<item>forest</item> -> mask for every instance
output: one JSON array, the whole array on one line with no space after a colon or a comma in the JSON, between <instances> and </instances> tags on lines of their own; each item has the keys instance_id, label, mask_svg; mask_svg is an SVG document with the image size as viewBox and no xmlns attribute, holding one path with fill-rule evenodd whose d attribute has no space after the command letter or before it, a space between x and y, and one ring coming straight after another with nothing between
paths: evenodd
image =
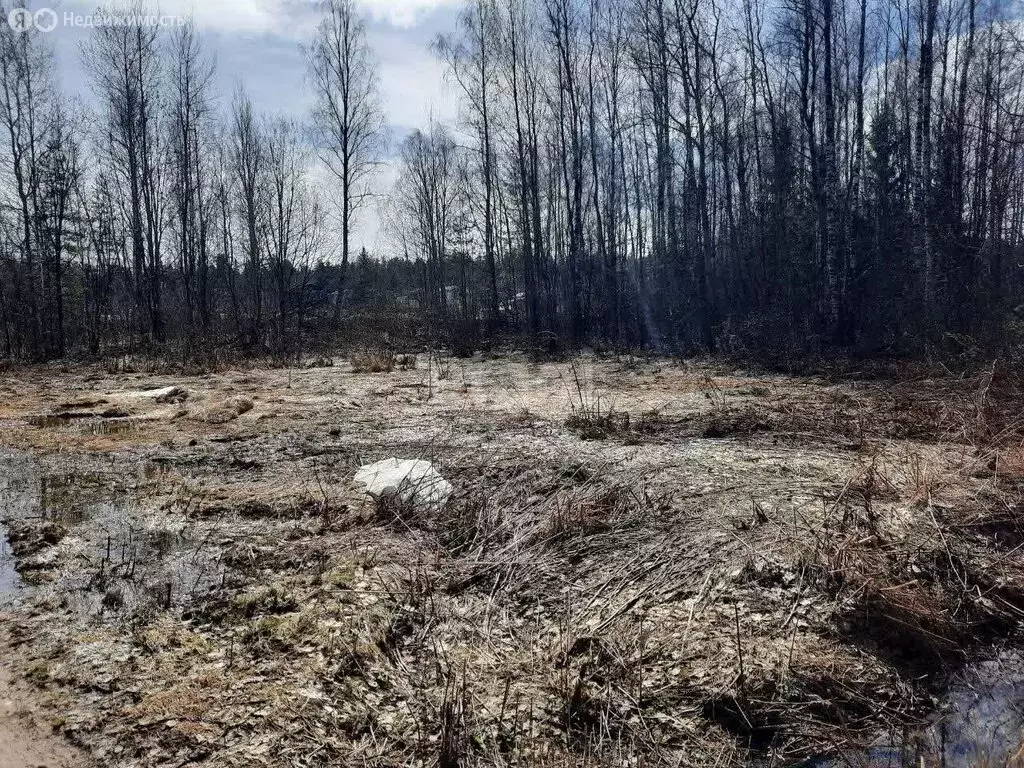
<instances>
[{"instance_id":1,"label":"forest","mask_svg":"<svg viewBox=\"0 0 1024 768\"><path fill-rule=\"evenodd\" d=\"M256 112L242 83L231 95L215 92L214 59L194 22L168 29L137 23L97 25L79 51L93 91L87 100L63 94L46 32L0 25L0 354L11 362L99 356L119 350L225 349L289 357L384 328L391 343L438 343L469 350L515 339L541 347L585 345L778 359L784 356L922 357L1006 351L1024 342L1021 314L1022 172L1024 49L1014 4L992 0L468 0L456 25L432 44L460 98L460 120L393 135L380 97L378 63L355 0L324 0L322 21L305 46L311 112L304 121ZM356 229L371 212L384 223L379 253L356 246ZM398 182L383 192L372 182L383 166L392 166ZM142 5L106 9L131 17Z\"/></svg>"}]
</instances>

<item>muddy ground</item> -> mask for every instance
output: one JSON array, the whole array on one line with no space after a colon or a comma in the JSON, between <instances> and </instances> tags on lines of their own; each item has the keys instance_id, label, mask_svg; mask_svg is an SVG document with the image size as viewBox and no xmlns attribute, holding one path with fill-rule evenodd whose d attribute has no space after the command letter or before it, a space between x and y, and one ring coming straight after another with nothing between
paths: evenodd
<instances>
[{"instance_id":1,"label":"muddy ground","mask_svg":"<svg viewBox=\"0 0 1024 768\"><path fill-rule=\"evenodd\" d=\"M479 765L786 765L846 751L928 718L951 671L1015 635L1024 612L1024 474L1019 391L995 368L972 378L827 379L755 375L700 365L630 358L542 364L513 359L431 360L421 355L412 370L355 374L347 361L306 369L229 371L202 375L37 368L0 377L0 504L24 583L11 614L9 656L54 730L102 765L318 766ZM457 489L444 509L424 510L372 502L351 480L358 466L388 457L430 459Z\"/></svg>"}]
</instances>

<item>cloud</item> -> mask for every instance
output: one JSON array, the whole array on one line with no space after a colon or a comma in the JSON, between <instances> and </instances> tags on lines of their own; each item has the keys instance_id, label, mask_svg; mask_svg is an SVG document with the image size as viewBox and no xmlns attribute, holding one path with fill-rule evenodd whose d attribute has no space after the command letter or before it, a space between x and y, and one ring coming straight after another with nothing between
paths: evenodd
<instances>
[{"instance_id":1,"label":"cloud","mask_svg":"<svg viewBox=\"0 0 1024 768\"><path fill-rule=\"evenodd\" d=\"M321 14L319 0L142 0L142 5L147 13L194 18L200 28L219 32L249 34L267 34L293 39L309 36ZM368 16L372 24L386 25L399 30L412 30L436 14L459 9L465 0L356 0L357 4ZM130 0L40 0L36 5L47 5L60 13L92 14L98 7L124 5Z\"/></svg>"},{"instance_id":2,"label":"cloud","mask_svg":"<svg viewBox=\"0 0 1024 768\"><path fill-rule=\"evenodd\" d=\"M390 123L399 129L424 126L431 117L441 121L451 121L457 116L457 101L454 91L445 80L445 67L433 54L426 42L371 33L370 41L378 56L381 95Z\"/></svg>"},{"instance_id":3,"label":"cloud","mask_svg":"<svg viewBox=\"0 0 1024 768\"><path fill-rule=\"evenodd\" d=\"M192 17L200 29L219 32L245 34L267 34L290 38L305 36L310 33L319 14L315 0L142 0L142 8L148 13L169 16ZM92 14L99 7L115 7L127 5L125 1L111 0L51 0L50 5L60 13Z\"/></svg>"},{"instance_id":4,"label":"cloud","mask_svg":"<svg viewBox=\"0 0 1024 768\"><path fill-rule=\"evenodd\" d=\"M415 26L431 13L444 9L452 9L460 7L464 0L358 0L359 4L376 20L383 21L400 28L410 28Z\"/></svg>"},{"instance_id":5,"label":"cloud","mask_svg":"<svg viewBox=\"0 0 1024 768\"><path fill-rule=\"evenodd\" d=\"M290 37L307 32L311 27L311 22L319 13L317 0L143 0L143 5L148 12L188 17L193 16L200 27L224 32L267 33ZM381 22L402 29L412 29L436 11L456 9L462 5L463 0L356 0L372 21ZM91 13L104 0L52 0L51 7L77 13Z\"/></svg>"}]
</instances>

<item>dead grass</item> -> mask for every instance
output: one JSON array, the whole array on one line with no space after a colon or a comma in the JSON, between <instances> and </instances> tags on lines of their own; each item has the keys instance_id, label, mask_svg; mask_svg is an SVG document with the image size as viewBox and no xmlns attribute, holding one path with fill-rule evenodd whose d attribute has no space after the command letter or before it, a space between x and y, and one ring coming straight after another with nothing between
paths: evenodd
<instances>
[{"instance_id":1,"label":"dead grass","mask_svg":"<svg viewBox=\"0 0 1024 768\"><path fill-rule=\"evenodd\" d=\"M186 760L265 766L306 764L510 766L786 764L870 741L882 727L909 727L925 715L942 678L987 641L1006 636L1024 612L1017 552L1023 541L1024 457L1016 440L1010 393L988 379L878 386L715 376L668 366L575 363L567 368L472 361L456 384L432 361L426 398L422 372L393 370L386 384L332 367L181 382L203 403L251 392L256 415L272 407L280 416L268 424L247 416L223 428L193 419L155 421L151 435L108 435L119 476L130 477L131 515L97 520L94 504L52 536L32 522L14 523L14 533L52 588L53 601L19 618L68 700L66 726L91 748L130 750L144 766ZM357 466L390 456L430 458L457 489L443 510L377 509L348 482ZM73 434L66 427L25 427L17 434L63 446ZM166 563L214 564L198 589ZM135 584L159 588L166 573L173 599L132 600ZM96 608L114 586L123 589L124 604ZM140 461L169 461L170 471L139 472ZM49 394L25 388L34 413ZM75 485L55 483L54 503ZM75 608L55 622L62 599Z\"/></svg>"},{"instance_id":2,"label":"dead grass","mask_svg":"<svg viewBox=\"0 0 1024 768\"><path fill-rule=\"evenodd\" d=\"M349 357L353 373L361 374L370 373L392 373L396 368L397 356L393 351L381 348L369 349L354 353Z\"/></svg>"},{"instance_id":3,"label":"dead grass","mask_svg":"<svg viewBox=\"0 0 1024 768\"><path fill-rule=\"evenodd\" d=\"M249 397L242 395L237 395L228 398L216 405L201 410L198 417L203 421L210 424L223 424L229 422L250 411L255 407L254 401Z\"/></svg>"},{"instance_id":4,"label":"dead grass","mask_svg":"<svg viewBox=\"0 0 1024 768\"><path fill-rule=\"evenodd\" d=\"M584 440L602 440L613 436L639 442L646 435L654 434L661 428L661 414L655 410L643 412L637 419L632 418L630 413L616 410L613 402L597 388L575 361L569 365L567 376L561 379L568 397L570 413L565 420L565 426L577 434Z\"/></svg>"}]
</instances>

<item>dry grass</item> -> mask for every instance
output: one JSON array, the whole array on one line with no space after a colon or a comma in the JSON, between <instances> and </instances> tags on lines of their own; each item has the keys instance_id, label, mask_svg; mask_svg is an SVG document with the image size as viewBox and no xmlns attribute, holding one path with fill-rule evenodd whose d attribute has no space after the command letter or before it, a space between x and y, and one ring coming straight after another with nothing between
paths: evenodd
<instances>
[{"instance_id":1,"label":"dry grass","mask_svg":"<svg viewBox=\"0 0 1024 768\"><path fill-rule=\"evenodd\" d=\"M370 373L392 373L396 368L397 356L393 351L381 348L369 349L354 353L349 357L353 373L361 374Z\"/></svg>"},{"instance_id":2,"label":"dry grass","mask_svg":"<svg viewBox=\"0 0 1024 768\"><path fill-rule=\"evenodd\" d=\"M231 421L251 411L255 406L254 400L246 396L238 395L228 398L216 405L201 409L198 417L203 421L210 424L223 424Z\"/></svg>"},{"instance_id":3,"label":"dry grass","mask_svg":"<svg viewBox=\"0 0 1024 768\"><path fill-rule=\"evenodd\" d=\"M628 440L638 441L657 432L662 426L661 414L656 410L645 411L635 420L628 412L616 410L613 402L599 390L575 362L569 364L568 373L562 380L569 403L569 413L564 425L585 440L602 440L613 436Z\"/></svg>"},{"instance_id":4,"label":"dry grass","mask_svg":"<svg viewBox=\"0 0 1024 768\"><path fill-rule=\"evenodd\" d=\"M385 383L334 368L279 373L275 384L232 378L233 391L252 392L256 415L272 407L279 415L270 423L240 418L218 430L197 420L156 421L151 436L114 435L116 497L136 500L125 520L85 516L49 529L23 520L13 531L53 599L18 619L64 696L67 728L92 749L129 749L146 766L188 759L219 765L371 765L510 766L784 764L872 740L879 728L909 726L925 715L942 677L986 641L1007 635L1024 609L1018 559L1024 474L1008 394L986 380L877 387L718 376L666 367L575 364L569 368L473 362L453 384L431 363L432 398L422 398L423 374L398 370ZM390 456L430 458L457 489L443 510L378 510L349 483L356 466ZM212 576L195 589L180 562L213 565ZM24 429L25 439L69 439L68 427ZM221 402L231 393L184 381L205 402ZM139 458L168 459L166 472L139 472ZM123 588L124 604L98 608L113 586ZM54 622L61 600L85 606ZM133 590L155 589L154 600L134 601ZM198 721L187 703L202 702L205 716ZM162 581L172 582L171 601L159 596ZM75 484L53 484L63 500ZM604 440L580 440L595 429Z\"/></svg>"}]
</instances>

